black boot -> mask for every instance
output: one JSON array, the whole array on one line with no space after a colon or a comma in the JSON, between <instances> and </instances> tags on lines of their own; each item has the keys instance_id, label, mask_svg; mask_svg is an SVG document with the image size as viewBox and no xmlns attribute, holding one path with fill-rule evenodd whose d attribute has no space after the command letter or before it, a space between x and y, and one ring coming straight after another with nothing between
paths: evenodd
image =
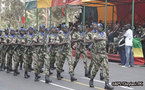
<instances>
[{"instance_id":1,"label":"black boot","mask_svg":"<svg viewBox=\"0 0 145 90\"><path fill-rule=\"evenodd\" d=\"M51 76L53 74L50 70L49 72Z\"/></svg>"},{"instance_id":2,"label":"black boot","mask_svg":"<svg viewBox=\"0 0 145 90\"><path fill-rule=\"evenodd\" d=\"M92 77L91 76L91 71L88 71L88 78Z\"/></svg>"},{"instance_id":3,"label":"black boot","mask_svg":"<svg viewBox=\"0 0 145 90\"><path fill-rule=\"evenodd\" d=\"M102 80L103 82L104 78L103 73L100 73L100 80Z\"/></svg>"},{"instance_id":4,"label":"black boot","mask_svg":"<svg viewBox=\"0 0 145 90\"><path fill-rule=\"evenodd\" d=\"M85 77L88 77L88 70L85 70Z\"/></svg>"},{"instance_id":5,"label":"black boot","mask_svg":"<svg viewBox=\"0 0 145 90\"><path fill-rule=\"evenodd\" d=\"M29 76L27 71L25 71L24 78L28 79L30 76L30 74Z\"/></svg>"},{"instance_id":6,"label":"black boot","mask_svg":"<svg viewBox=\"0 0 145 90\"><path fill-rule=\"evenodd\" d=\"M109 84L109 81L105 81L105 87L104 88L108 90L113 90L115 88Z\"/></svg>"},{"instance_id":7,"label":"black boot","mask_svg":"<svg viewBox=\"0 0 145 90\"><path fill-rule=\"evenodd\" d=\"M51 83L53 81L50 80L48 75L45 75L45 83Z\"/></svg>"},{"instance_id":8,"label":"black boot","mask_svg":"<svg viewBox=\"0 0 145 90\"><path fill-rule=\"evenodd\" d=\"M72 82L78 80L73 76L75 75L71 73L70 76Z\"/></svg>"},{"instance_id":9,"label":"black boot","mask_svg":"<svg viewBox=\"0 0 145 90\"><path fill-rule=\"evenodd\" d=\"M57 79L60 80L61 80L61 73L57 72Z\"/></svg>"},{"instance_id":10,"label":"black boot","mask_svg":"<svg viewBox=\"0 0 145 90\"><path fill-rule=\"evenodd\" d=\"M35 82L40 80L38 79L42 77L41 76L37 76L39 75L35 73L35 78L34 80Z\"/></svg>"},{"instance_id":11,"label":"black boot","mask_svg":"<svg viewBox=\"0 0 145 90\"><path fill-rule=\"evenodd\" d=\"M51 70L55 70L57 68L53 66L52 68L51 66Z\"/></svg>"},{"instance_id":12,"label":"black boot","mask_svg":"<svg viewBox=\"0 0 145 90\"><path fill-rule=\"evenodd\" d=\"M17 70L14 70L14 71L13 75L16 76L17 76Z\"/></svg>"},{"instance_id":13,"label":"black boot","mask_svg":"<svg viewBox=\"0 0 145 90\"><path fill-rule=\"evenodd\" d=\"M4 71L2 69L2 65L1 63L0 70L0 71Z\"/></svg>"},{"instance_id":14,"label":"black boot","mask_svg":"<svg viewBox=\"0 0 145 90\"><path fill-rule=\"evenodd\" d=\"M94 88L93 80L92 78L89 82L89 86L92 88Z\"/></svg>"},{"instance_id":15,"label":"black boot","mask_svg":"<svg viewBox=\"0 0 145 90\"><path fill-rule=\"evenodd\" d=\"M23 63L21 61L20 66L20 70L22 70Z\"/></svg>"},{"instance_id":16,"label":"black boot","mask_svg":"<svg viewBox=\"0 0 145 90\"><path fill-rule=\"evenodd\" d=\"M5 72L10 73L10 71L9 67L7 67L7 71Z\"/></svg>"}]
</instances>

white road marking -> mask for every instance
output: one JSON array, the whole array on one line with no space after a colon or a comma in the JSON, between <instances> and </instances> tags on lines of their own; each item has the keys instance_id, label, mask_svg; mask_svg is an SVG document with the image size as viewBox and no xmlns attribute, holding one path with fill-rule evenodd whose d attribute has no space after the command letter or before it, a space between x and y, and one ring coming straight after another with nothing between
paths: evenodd
<instances>
[{"instance_id":1,"label":"white road marking","mask_svg":"<svg viewBox=\"0 0 145 90\"><path fill-rule=\"evenodd\" d=\"M120 87L131 90L135 89L133 88L123 86L118 86ZM104 83L106 82L94 79L95 82ZM89 80L91 79L84 77L80 77L83 79ZM111 83L110 82L110 84L111 84Z\"/></svg>"},{"instance_id":2,"label":"white road marking","mask_svg":"<svg viewBox=\"0 0 145 90\"><path fill-rule=\"evenodd\" d=\"M53 83L48 83L51 85L62 88L68 90L76 90L74 89L70 88L60 85ZM39 80L44 83L46 82L44 80Z\"/></svg>"}]
</instances>

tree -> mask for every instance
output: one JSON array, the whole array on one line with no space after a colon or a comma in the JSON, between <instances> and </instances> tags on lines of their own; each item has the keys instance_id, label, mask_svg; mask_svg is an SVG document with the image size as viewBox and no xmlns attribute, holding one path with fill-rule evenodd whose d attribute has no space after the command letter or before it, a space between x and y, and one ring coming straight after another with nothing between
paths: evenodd
<instances>
[{"instance_id":1,"label":"tree","mask_svg":"<svg viewBox=\"0 0 145 90\"><path fill-rule=\"evenodd\" d=\"M24 3L23 3L19 0L2 0L2 4L4 5L2 15L2 20L4 28L8 27L9 28L14 28L15 29L22 26L22 19L21 19L24 14Z\"/></svg>"}]
</instances>

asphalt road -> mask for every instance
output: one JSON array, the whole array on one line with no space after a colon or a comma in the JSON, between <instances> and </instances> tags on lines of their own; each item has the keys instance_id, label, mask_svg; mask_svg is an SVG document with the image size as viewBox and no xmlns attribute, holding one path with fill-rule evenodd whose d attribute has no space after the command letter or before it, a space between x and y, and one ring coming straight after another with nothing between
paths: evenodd
<instances>
[{"instance_id":1,"label":"asphalt road","mask_svg":"<svg viewBox=\"0 0 145 90\"><path fill-rule=\"evenodd\" d=\"M74 82L70 82L69 78L70 79L68 71L68 65L67 60L64 67L64 71L65 70L62 74L63 77L65 77L61 80L57 80L56 77L56 73L55 69L53 72L53 76L52 74L50 78L52 81L53 82L49 84L45 84L44 81L44 75L42 72L41 77L41 78L39 82L34 82L34 73L32 72L30 73L31 77L29 79L25 79L23 78L24 72L22 69L20 72L21 74L17 76L13 76L13 73L8 74L4 71L1 71L0 74L0 90L105 90L104 87L104 81L100 81L99 78L99 71L94 81L95 88L90 88L88 84L89 82L89 78L84 77L84 72L83 63L80 59L80 61L77 66L75 70L75 76L78 80ZM120 63L114 62L109 62L110 76L110 83L118 81L124 82L122 81L130 82L141 81L143 82L143 86L129 86L131 87L125 86L114 86L114 90L145 90L145 67L140 66L136 66L133 68L123 68L118 64Z\"/></svg>"}]
</instances>

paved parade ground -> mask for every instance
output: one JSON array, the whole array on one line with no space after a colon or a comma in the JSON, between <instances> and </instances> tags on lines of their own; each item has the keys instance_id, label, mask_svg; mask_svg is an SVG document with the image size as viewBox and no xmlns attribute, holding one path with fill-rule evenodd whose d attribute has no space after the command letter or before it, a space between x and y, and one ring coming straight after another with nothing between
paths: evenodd
<instances>
[{"instance_id":1,"label":"paved parade ground","mask_svg":"<svg viewBox=\"0 0 145 90\"><path fill-rule=\"evenodd\" d=\"M32 72L30 73L31 77L28 79L24 79L23 77L24 71L22 70L19 72L22 73L18 76L13 76L13 74L12 73L8 74L5 72L4 71L0 72L0 90L104 90L104 82L99 80L99 72L97 75L94 81L95 88L91 88L88 86L89 80L89 78L84 77L84 72L83 63L81 60L78 64L77 68L75 70L75 76L78 80L75 82L70 82L69 77L68 70L68 66L67 62L65 63L64 70L65 70L62 74L62 75L64 78L60 81L56 79L56 73L55 69L53 72L53 76L52 74L50 78L52 81L53 82L49 84L45 84L44 78L44 74L41 74L41 78L39 82L34 82L34 73ZM119 63L115 62L109 62L110 68L110 83L118 81L124 82L122 81L130 82L141 81L143 82L143 86L132 86L128 87L124 86L116 86L115 85L114 90L145 90L145 67L141 66L136 66L133 68L124 68L119 65Z\"/></svg>"}]
</instances>

